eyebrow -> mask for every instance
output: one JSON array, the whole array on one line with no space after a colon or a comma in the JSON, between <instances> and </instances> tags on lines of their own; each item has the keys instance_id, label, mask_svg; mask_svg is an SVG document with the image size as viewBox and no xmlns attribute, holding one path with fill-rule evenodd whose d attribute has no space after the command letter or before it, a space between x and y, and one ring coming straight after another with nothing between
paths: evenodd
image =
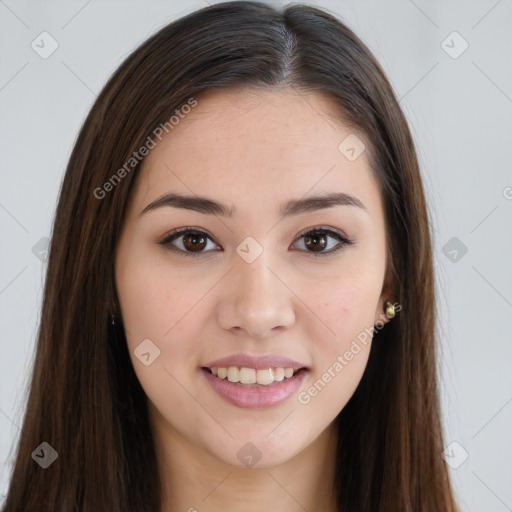
<instances>
[{"instance_id":1,"label":"eyebrow","mask_svg":"<svg viewBox=\"0 0 512 512\"><path fill-rule=\"evenodd\" d=\"M216 201L207 197L191 196L174 193L166 193L146 206L139 215L139 217L148 212L164 207L172 207L193 210L204 214L208 214L231 218L236 214L236 208ZM360 208L366 212L367 210L363 203L356 197L350 194L341 192L312 196L305 198L290 200L283 204L280 209L280 214L283 218L330 208L336 206L354 206Z\"/></svg>"}]
</instances>

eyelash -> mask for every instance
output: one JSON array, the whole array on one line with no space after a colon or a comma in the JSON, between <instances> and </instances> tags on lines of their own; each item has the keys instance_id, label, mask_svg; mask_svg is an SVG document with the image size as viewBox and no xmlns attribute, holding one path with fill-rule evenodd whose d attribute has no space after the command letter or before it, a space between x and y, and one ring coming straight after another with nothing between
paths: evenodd
<instances>
[{"instance_id":1,"label":"eyelash","mask_svg":"<svg viewBox=\"0 0 512 512\"><path fill-rule=\"evenodd\" d=\"M164 236L164 238L157 243L164 246L169 250L180 255L187 256L199 257L212 251L204 251L196 253L184 251L173 246L172 246L171 242L183 235L190 234L194 234L205 237L216 243L207 233L201 230L190 227L184 227L173 230ZM344 236L339 232L323 227L318 228L314 228L302 233L297 237L296 241L300 240L302 237L313 234L320 235L328 235L336 239L339 243L335 248L325 252L319 252L303 251L315 257L323 257L334 254L346 246L353 244L355 240Z\"/></svg>"}]
</instances>

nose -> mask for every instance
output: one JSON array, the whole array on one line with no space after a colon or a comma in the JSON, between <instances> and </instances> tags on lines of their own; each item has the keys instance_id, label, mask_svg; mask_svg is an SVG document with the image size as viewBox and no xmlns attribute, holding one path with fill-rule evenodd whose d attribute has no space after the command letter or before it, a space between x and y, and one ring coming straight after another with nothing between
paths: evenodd
<instances>
[{"instance_id":1,"label":"nose","mask_svg":"<svg viewBox=\"0 0 512 512\"><path fill-rule=\"evenodd\" d=\"M295 295L286 282L286 276L271 267L265 251L253 262L249 264L237 255L233 270L227 274L223 287L222 296L218 311L219 324L225 329L237 334L254 338L267 338L276 332L291 326L295 320L294 301Z\"/></svg>"}]
</instances>

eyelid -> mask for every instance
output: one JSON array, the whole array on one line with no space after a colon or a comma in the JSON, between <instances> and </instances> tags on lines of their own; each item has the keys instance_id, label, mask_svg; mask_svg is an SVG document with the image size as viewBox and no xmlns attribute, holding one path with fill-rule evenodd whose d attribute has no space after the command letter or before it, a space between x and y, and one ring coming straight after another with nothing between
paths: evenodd
<instances>
[{"instance_id":1,"label":"eyelid","mask_svg":"<svg viewBox=\"0 0 512 512\"><path fill-rule=\"evenodd\" d=\"M299 233L294 241L298 239L302 236L311 232L326 232L329 234L333 233L344 239L348 241L353 240L349 236L345 235L341 230L328 226L324 225L316 226L310 227L305 229Z\"/></svg>"}]
</instances>

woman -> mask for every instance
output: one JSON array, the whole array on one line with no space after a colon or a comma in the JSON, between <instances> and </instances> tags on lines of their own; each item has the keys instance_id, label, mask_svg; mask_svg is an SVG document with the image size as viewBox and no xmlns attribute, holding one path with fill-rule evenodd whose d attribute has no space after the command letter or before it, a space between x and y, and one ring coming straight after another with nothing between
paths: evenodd
<instances>
[{"instance_id":1,"label":"woman","mask_svg":"<svg viewBox=\"0 0 512 512\"><path fill-rule=\"evenodd\" d=\"M227 2L204 8L164 27L129 56L104 87L81 129L64 178L53 230L33 378L4 511L158 511L201 510L457 511L445 462L436 373L435 302L429 219L413 141L391 86L370 51L343 23L321 9L296 4L280 11L258 2Z\"/></svg>"}]
</instances>

